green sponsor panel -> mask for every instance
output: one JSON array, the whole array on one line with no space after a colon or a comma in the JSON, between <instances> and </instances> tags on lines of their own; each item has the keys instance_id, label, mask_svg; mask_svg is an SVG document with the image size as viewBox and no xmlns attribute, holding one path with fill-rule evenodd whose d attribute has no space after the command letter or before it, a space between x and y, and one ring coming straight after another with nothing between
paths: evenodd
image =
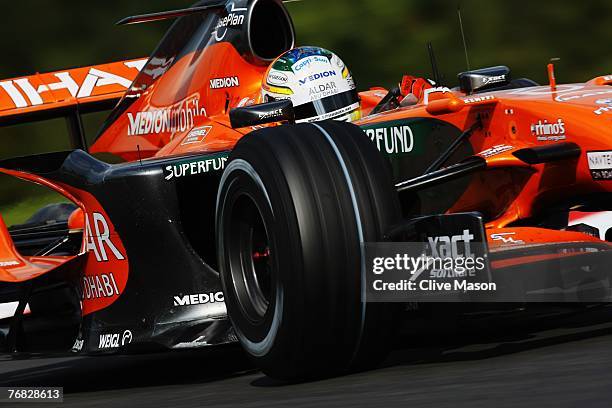
<instances>
[{"instance_id":1,"label":"green sponsor panel","mask_svg":"<svg viewBox=\"0 0 612 408\"><path fill-rule=\"evenodd\" d=\"M408 118L404 119L382 122L362 126L363 130L381 152L389 158L393 168L394 177L398 180L419 176L450 144L453 140L461 134L461 130L441 120L426 118ZM469 145L458 150L457 154L453 155L449 163L460 158L468 157L471 153Z\"/></svg>"}]
</instances>

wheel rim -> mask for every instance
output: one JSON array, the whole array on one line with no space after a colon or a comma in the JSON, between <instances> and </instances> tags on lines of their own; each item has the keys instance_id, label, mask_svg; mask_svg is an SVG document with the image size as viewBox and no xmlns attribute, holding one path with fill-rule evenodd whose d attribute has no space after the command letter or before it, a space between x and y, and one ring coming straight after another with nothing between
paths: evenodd
<instances>
[{"instance_id":1,"label":"wheel rim","mask_svg":"<svg viewBox=\"0 0 612 408\"><path fill-rule=\"evenodd\" d=\"M245 316L254 324L262 324L273 298L272 271L272 251L268 231L261 211L253 198L247 194L240 194L233 203L232 212L236 215L230 218L228 245L228 255L233 286L238 302Z\"/></svg>"}]
</instances>

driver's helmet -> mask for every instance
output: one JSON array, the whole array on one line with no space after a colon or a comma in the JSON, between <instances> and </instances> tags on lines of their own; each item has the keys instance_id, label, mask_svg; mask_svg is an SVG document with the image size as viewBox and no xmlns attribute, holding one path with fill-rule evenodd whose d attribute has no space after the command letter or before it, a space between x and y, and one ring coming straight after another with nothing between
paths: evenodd
<instances>
[{"instance_id":1,"label":"driver's helmet","mask_svg":"<svg viewBox=\"0 0 612 408\"><path fill-rule=\"evenodd\" d=\"M296 122L311 122L329 119L348 121L360 119L360 104L354 81L349 70L340 58L335 54L327 50L316 47L299 47L286 52L275 60L266 71L262 85L262 94L263 102L285 99L290 99L293 103L296 118Z\"/></svg>"}]
</instances>

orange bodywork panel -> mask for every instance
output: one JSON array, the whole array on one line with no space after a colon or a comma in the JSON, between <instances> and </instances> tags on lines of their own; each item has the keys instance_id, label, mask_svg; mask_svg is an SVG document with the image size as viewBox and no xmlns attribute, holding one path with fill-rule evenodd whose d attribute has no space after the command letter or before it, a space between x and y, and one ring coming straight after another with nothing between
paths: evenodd
<instances>
[{"instance_id":1,"label":"orange bodywork panel","mask_svg":"<svg viewBox=\"0 0 612 408\"><path fill-rule=\"evenodd\" d=\"M147 59L130 60L40 74L32 75L0 81L0 123L19 118L26 120L39 113L54 110L58 111L78 105L88 105L108 101L118 101L130 86L136 76L145 63Z\"/></svg>"},{"instance_id":2,"label":"orange bodywork panel","mask_svg":"<svg viewBox=\"0 0 612 408\"><path fill-rule=\"evenodd\" d=\"M50 271L76 258L78 256L55 256L35 257L21 256L17 251L11 238L7 228L2 218L0 216L0 282L21 282L33 279Z\"/></svg>"}]
</instances>

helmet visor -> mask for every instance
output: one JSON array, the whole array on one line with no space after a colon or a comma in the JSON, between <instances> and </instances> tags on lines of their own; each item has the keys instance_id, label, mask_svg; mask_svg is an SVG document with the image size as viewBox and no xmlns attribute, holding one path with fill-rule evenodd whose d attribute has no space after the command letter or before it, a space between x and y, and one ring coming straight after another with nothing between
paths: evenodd
<instances>
[{"instance_id":1,"label":"helmet visor","mask_svg":"<svg viewBox=\"0 0 612 408\"><path fill-rule=\"evenodd\" d=\"M326 117L327 114L339 111L337 116L347 113L346 110L352 106L359 103L359 97L355 89L340 93L311 102L294 107L295 117L297 121L303 121L309 119L333 119L333 117ZM349 109L353 110L354 108Z\"/></svg>"}]
</instances>

